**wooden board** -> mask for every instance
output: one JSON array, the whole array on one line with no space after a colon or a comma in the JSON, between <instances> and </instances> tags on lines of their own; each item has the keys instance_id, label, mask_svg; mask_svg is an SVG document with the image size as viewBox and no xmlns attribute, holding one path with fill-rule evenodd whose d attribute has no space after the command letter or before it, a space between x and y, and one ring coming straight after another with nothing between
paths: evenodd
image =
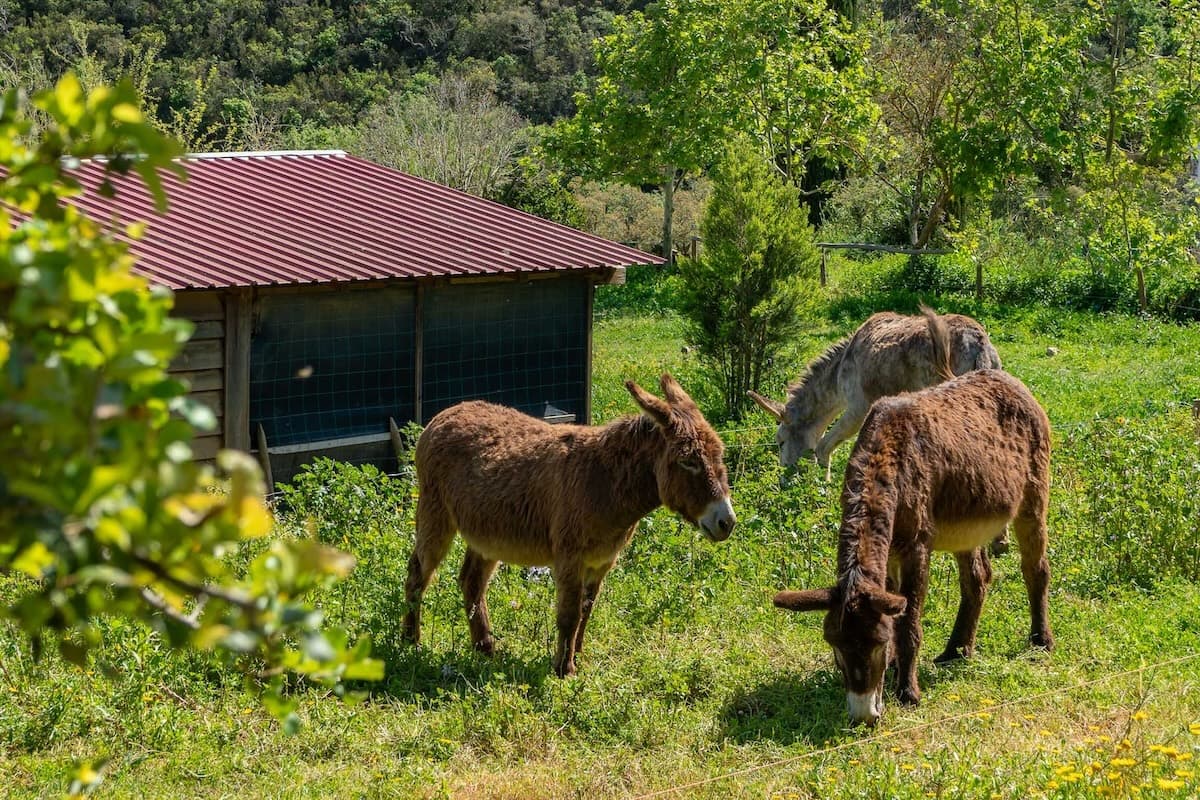
<instances>
[{"instance_id":1,"label":"wooden board","mask_svg":"<svg viewBox=\"0 0 1200 800\"><path fill-rule=\"evenodd\" d=\"M216 454L222 447L222 437L219 433L214 435L198 436L192 441L193 459L200 461L215 458Z\"/></svg>"},{"instance_id":2,"label":"wooden board","mask_svg":"<svg viewBox=\"0 0 1200 800\"><path fill-rule=\"evenodd\" d=\"M224 346L223 340L218 339L197 341L189 341L184 347L182 351L170 365L168 372L201 370L221 368L223 364Z\"/></svg>"},{"instance_id":3,"label":"wooden board","mask_svg":"<svg viewBox=\"0 0 1200 800\"><path fill-rule=\"evenodd\" d=\"M220 294L214 291L180 291L175 294L175 304L172 316L188 319L196 322L210 320L223 320L225 316Z\"/></svg>"},{"instance_id":4,"label":"wooden board","mask_svg":"<svg viewBox=\"0 0 1200 800\"><path fill-rule=\"evenodd\" d=\"M216 416L220 420L224 415L223 391L219 390L192 392L188 393L188 398L201 404L209 408Z\"/></svg>"},{"instance_id":5,"label":"wooden board","mask_svg":"<svg viewBox=\"0 0 1200 800\"><path fill-rule=\"evenodd\" d=\"M171 377L178 380L186 381L189 385L192 392L201 392L221 389L223 385L223 371L219 369L210 369L208 370L176 371L171 372Z\"/></svg>"},{"instance_id":6,"label":"wooden board","mask_svg":"<svg viewBox=\"0 0 1200 800\"><path fill-rule=\"evenodd\" d=\"M219 339L224 337L225 333L225 323L221 320L207 320L195 323L195 329L191 337L190 341L197 341L209 339Z\"/></svg>"}]
</instances>

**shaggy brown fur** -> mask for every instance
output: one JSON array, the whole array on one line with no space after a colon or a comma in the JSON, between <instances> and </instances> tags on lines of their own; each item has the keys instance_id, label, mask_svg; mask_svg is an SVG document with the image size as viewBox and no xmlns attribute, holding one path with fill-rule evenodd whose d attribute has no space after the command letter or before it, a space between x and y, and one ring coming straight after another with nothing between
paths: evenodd
<instances>
[{"instance_id":1,"label":"shaggy brown fur","mask_svg":"<svg viewBox=\"0 0 1200 800\"><path fill-rule=\"evenodd\" d=\"M838 582L832 589L779 592L774 604L790 610L827 610L824 632L844 677L852 721L874 724L882 712L883 676L895 641L898 696L903 703L919 702L916 660L922 638L921 615L927 590L930 553L939 549L957 554L961 601L950 639L938 662L971 655L979 618L992 572L983 546L1011 520L1016 535L1031 612L1031 643L1049 649L1054 645L1047 614L1048 580L1046 517L1049 488L1050 429L1043 409L1020 381L999 370L975 371L918 393L882 399L873 406L852 452L842 492L843 515L838 548Z\"/></svg>"},{"instance_id":2,"label":"shaggy brown fur","mask_svg":"<svg viewBox=\"0 0 1200 800\"><path fill-rule=\"evenodd\" d=\"M575 653L581 649L587 621L603 580L634 533L639 519L660 505L667 505L715 541L727 539L735 524L721 441L689 396L669 374L660 379L665 402L629 381L625 385L646 415L623 418L604 426L552 425L512 409L479 401L461 403L434 416L420 437L415 451L419 488L415 549L409 563L405 636L415 644L420 638L420 600L458 530L469 546L459 578L474 646L489 655L495 648L486 603L486 586L499 561L528 565L551 565L556 585L558 640L553 669L560 676L575 673Z\"/></svg>"}]
</instances>

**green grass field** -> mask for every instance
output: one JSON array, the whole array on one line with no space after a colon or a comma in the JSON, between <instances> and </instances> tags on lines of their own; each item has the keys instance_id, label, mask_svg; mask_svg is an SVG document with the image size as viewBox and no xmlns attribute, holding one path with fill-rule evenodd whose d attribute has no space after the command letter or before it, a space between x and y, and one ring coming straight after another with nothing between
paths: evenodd
<instances>
[{"instance_id":1,"label":"green grass field","mask_svg":"<svg viewBox=\"0 0 1200 800\"><path fill-rule=\"evenodd\" d=\"M105 656L84 672L48 656L37 664L12 630L0 632L0 796L62 796L75 763L105 758L100 797L812 798L1198 797L1200 790L1200 455L1190 401L1200 395L1200 329L1150 321L1049 311L941 307L976 314L989 329L1008 368L1042 400L1056 429L1051 517L1052 619L1059 647L1049 656L1025 647L1028 613L1016 555L999 557L974 660L942 669L931 664L948 634L957 600L953 560L936 556L921 669L924 703L915 709L890 703L881 726L871 731L845 729L844 693L816 615L787 615L769 604L775 589L832 582L839 491L813 469L781 491L770 425L759 415L723 424L740 526L727 542L712 546L667 512L648 517L600 595L576 679L550 677L553 587L546 577L505 566L488 597L501 652L493 661L472 654L455 579L462 552L458 545L426 599L425 645L413 652L397 640L402 586L412 534L411 486L333 473L313 501L318 535L357 554L360 568L324 600L328 616L354 633L370 633L388 666L386 680L353 705L314 690L297 690L304 727L291 738L242 691L240 678L194 657L172 654L149 634L112 622ZM682 325L669 314L612 314L598 321L595 332L594 413L603 419L635 409L621 383L628 377L653 387L660 371L670 370L712 410L695 355L683 353ZM811 357L862 320L847 311L818 321L777 366L775 393ZM837 451L835 476L850 450Z\"/></svg>"}]
</instances>

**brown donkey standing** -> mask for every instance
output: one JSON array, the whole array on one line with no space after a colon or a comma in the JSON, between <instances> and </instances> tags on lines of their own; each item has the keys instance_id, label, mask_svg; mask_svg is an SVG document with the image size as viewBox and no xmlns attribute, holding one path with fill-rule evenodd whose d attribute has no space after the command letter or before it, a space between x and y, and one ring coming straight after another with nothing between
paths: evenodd
<instances>
[{"instance_id":1,"label":"brown donkey standing","mask_svg":"<svg viewBox=\"0 0 1200 800\"><path fill-rule=\"evenodd\" d=\"M419 642L421 598L459 530L469 548L459 577L474 648L491 655L495 647L486 604L486 586L499 562L551 566L556 586L558 642L553 667L559 677L575 673L575 653L582 648L585 627L603 580L634 533L639 519L664 504L716 541L727 539L735 524L721 441L689 396L668 373L660 379L665 402L627 380L626 387L646 415L626 417L603 426L551 425L516 410L480 401L464 402L436 414L419 438L415 454L419 488L414 554L410 557L406 593L405 638Z\"/></svg>"},{"instance_id":2,"label":"brown donkey standing","mask_svg":"<svg viewBox=\"0 0 1200 800\"><path fill-rule=\"evenodd\" d=\"M823 631L845 680L850 720L874 725L883 711L883 678L895 645L897 692L902 703L918 703L917 658L922 638L921 614L928 587L929 559L934 549L956 553L961 599L952 633L938 663L971 655L992 569L983 546L1011 521L1019 546L1021 566L1031 611L1031 643L1049 650L1054 645L1047 614L1048 581L1046 518L1049 488L1050 429L1043 409L1019 380L1001 371L983 369L916 393L881 399L872 408L851 455L842 492L843 515L839 537L837 585L830 589L779 592L774 601L778 607L797 611L827 610Z\"/></svg>"}]
</instances>

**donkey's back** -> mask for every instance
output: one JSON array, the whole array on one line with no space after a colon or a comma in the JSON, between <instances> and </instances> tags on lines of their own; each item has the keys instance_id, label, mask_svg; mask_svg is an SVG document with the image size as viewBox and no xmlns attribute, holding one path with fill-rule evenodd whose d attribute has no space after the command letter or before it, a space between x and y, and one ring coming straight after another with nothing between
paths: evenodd
<instances>
[{"instance_id":1,"label":"donkey's back","mask_svg":"<svg viewBox=\"0 0 1200 800\"><path fill-rule=\"evenodd\" d=\"M435 510L479 550L495 559L524 564L550 564L551 555L548 537L558 500L571 483L564 480L564 464L576 426L555 426L511 408L473 400L448 408L434 417L418 439L415 456L420 500L430 518Z\"/></svg>"},{"instance_id":2,"label":"donkey's back","mask_svg":"<svg viewBox=\"0 0 1200 800\"><path fill-rule=\"evenodd\" d=\"M891 461L898 501L897 515L904 529L921 528L923 518L935 527L934 549L961 552L980 546L1000 531L1009 520L1021 516L1032 519L1043 518L1048 497L1050 426L1044 410L1021 381L1000 370L974 371L918 393L880 399L872 408L856 443L847 472L848 479L885 461Z\"/></svg>"},{"instance_id":3,"label":"donkey's back","mask_svg":"<svg viewBox=\"0 0 1200 800\"><path fill-rule=\"evenodd\" d=\"M932 321L943 324L947 335L947 354L951 372L956 376L978 369L1001 369L1001 361L984 328L975 319L959 314L940 315L931 321L932 311L916 317L881 311L873 315L858 328L847 345L839 365L838 384L852 411L862 403L867 407L876 399L906 391L915 391L946 379L940 372L940 354L936 351L934 338L928 331Z\"/></svg>"}]
</instances>

